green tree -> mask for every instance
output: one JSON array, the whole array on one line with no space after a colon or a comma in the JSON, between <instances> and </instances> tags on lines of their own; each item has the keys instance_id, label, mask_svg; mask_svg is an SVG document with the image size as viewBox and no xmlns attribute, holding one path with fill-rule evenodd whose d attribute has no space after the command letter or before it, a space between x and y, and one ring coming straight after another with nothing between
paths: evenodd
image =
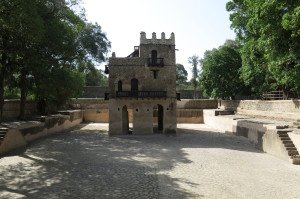
<instances>
[{"instance_id":1,"label":"green tree","mask_svg":"<svg viewBox=\"0 0 300 199\"><path fill-rule=\"evenodd\" d=\"M194 99L196 99L196 91L199 83L198 80L200 71L199 70L198 66L200 62L200 60L198 56L196 55L194 55L188 58L188 62L192 65L191 72L192 70L192 77L191 81L193 86L194 92Z\"/></svg>"},{"instance_id":2,"label":"green tree","mask_svg":"<svg viewBox=\"0 0 300 199\"><path fill-rule=\"evenodd\" d=\"M102 70L98 70L96 69L95 71L91 71L87 73L86 74L86 86L107 86L108 84L108 78L107 78Z\"/></svg>"},{"instance_id":3,"label":"green tree","mask_svg":"<svg viewBox=\"0 0 300 199\"><path fill-rule=\"evenodd\" d=\"M188 74L183 65L181 64L176 64L176 84L177 88L186 88L187 84L187 78Z\"/></svg>"},{"instance_id":4,"label":"green tree","mask_svg":"<svg viewBox=\"0 0 300 199\"><path fill-rule=\"evenodd\" d=\"M299 29L300 25L300 1L296 0L267 1L253 0L232 0L226 4L227 10L231 12L230 19L232 22L231 26L235 31L239 39L244 45L241 51L243 63L242 72L242 77L247 84L252 86L252 90L259 92L270 89L282 89L287 99L290 90L298 90L300 87L300 33Z\"/></svg>"},{"instance_id":5,"label":"green tree","mask_svg":"<svg viewBox=\"0 0 300 199\"><path fill-rule=\"evenodd\" d=\"M76 4L76 0L69 1L61 0L36 0L26 1L16 0L12 1L6 0L0 1L0 110L0 123L2 119L2 115L4 95L4 88L15 88L17 85L20 89L21 107L20 118L24 119L24 111L26 100L28 93L33 93L36 100L40 103L51 108L43 107L45 113L60 107L71 97L77 97L85 83L85 76L79 70L81 63L101 62L105 60L105 56L110 47L110 43L98 24L92 24L85 21L84 16L76 14L68 5ZM83 64L83 67L88 67L89 64Z\"/></svg>"},{"instance_id":6,"label":"green tree","mask_svg":"<svg viewBox=\"0 0 300 199\"><path fill-rule=\"evenodd\" d=\"M201 59L202 71L200 78L200 85L205 95L215 98L223 98L221 99L229 98L233 99L236 94L241 91L242 87L242 83L239 77L239 70L242 63L241 58L239 52L235 49L231 47L223 45L219 49L215 49L211 51L207 51L203 59Z\"/></svg>"}]
</instances>

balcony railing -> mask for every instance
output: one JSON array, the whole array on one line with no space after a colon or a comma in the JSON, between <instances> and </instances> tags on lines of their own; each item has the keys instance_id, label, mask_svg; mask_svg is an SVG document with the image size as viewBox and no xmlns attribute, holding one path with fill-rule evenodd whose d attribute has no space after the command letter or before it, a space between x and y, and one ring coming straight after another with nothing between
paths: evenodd
<instances>
[{"instance_id":1,"label":"balcony railing","mask_svg":"<svg viewBox=\"0 0 300 199\"><path fill-rule=\"evenodd\" d=\"M148 66L150 66L163 67L164 65L164 59L162 58L148 58Z\"/></svg>"},{"instance_id":2,"label":"balcony railing","mask_svg":"<svg viewBox=\"0 0 300 199\"><path fill-rule=\"evenodd\" d=\"M124 98L128 97L141 98L163 98L167 96L166 93L168 92L164 91L116 91L116 97L120 97L120 98L124 97Z\"/></svg>"}]
</instances>

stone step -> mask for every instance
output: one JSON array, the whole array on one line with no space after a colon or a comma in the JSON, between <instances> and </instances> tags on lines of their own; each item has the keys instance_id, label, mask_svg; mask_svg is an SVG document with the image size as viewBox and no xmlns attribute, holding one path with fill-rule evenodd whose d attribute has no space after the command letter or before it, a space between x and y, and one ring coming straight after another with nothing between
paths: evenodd
<instances>
[{"instance_id":1,"label":"stone step","mask_svg":"<svg viewBox=\"0 0 300 199\"><path fill-rule=\"evenodd\" d=\"M296 155L292 157L292 163L296 165L300 165L300 156L298 155Z\"/></svg>"},{"instance_id":2,"label":"stone step","mask_svg":"<svg viewBox=\"0 0 300 199\"><path fill-rule=\"evenodd\" d=\"M277 124L276 129L285 129L289 128L289 125L278 125Z\"/></svg>"},{"instance_id":3,"label":"stone step","mask_svg":"<svg viewBox=\"0 0 300 199\"><path fill-rule=\"evenodd\" d=\"M291 156L295 155L299 155L299 152L296 150L290 150L292 151L288 151L288 155Z\"/></svg>"},{"instance_id":4,"label":"stone step","mask_svg":"<svg viewBox=\"0 0 300 199\"><path fill-rule=\"evenodd\" d=\"M289 137L288 134L279 134L279 137L283 138L284 137Z\"/></svg>"},{"instance_id":5,"label":"stone step","mask_svg":"<svg viewBox=\"0 0 300 199\"><path fill-rule=\"evenodd\" d=\"M296 126L300 127L300 122L293 122L293 125Z\"/></svg>"},{"instance_id":6,"label":"stone step","mask_svg":"<svg viewBox=\"0 0 300 199\"><path fill-rule=\"evenodd\" d=\"M290 140L282 140L283 144L292 144L294 143Z\"/></svg>"},{"instance_id":7,"label":"stone step","mask_svg":"<svg viewBox=\"0 0 300 199\"><path fill-rule=\"evenodd\" d=\"M216 110L215 112L215 116L222 115L234 115L234 111L232 110Z\"/></svg>"},{"instance_id":8,"label":"stone step","mask_svg":"<svg viewBox=\"0 0 300 199\"><path fill-rule=\"evenodd\" d=\"M286 129L278 129L277 132L278 134L282 133L286 133L291 132L294 130L289 128L288 128Z\"/></svg>"},{"instance_id":9,"label":"stone step","mask_svg":"<svg viewBox=\"0 0 300 199\"><path fill-rule=\"evenodd\" d=\"M279 138L283 141L290 141L292 140L288 137L281 137Z\"/></svg>"},{"instance_id":10,"label":"stone step","mask_svg":"<svg viewBox=\"0 0 300 199\"><path fill-rule=\"evenodd\" d=\"M297 148L295 147L286 147L286 148L288 151L297 150Z\"/></svg>"},{"instance_id":11,"label":"stone step","mask_svg":"<svg viewBox=\"0 0 300 199\"><path fill-rule=\"evenodd\" d=\"M283 145L287 148L288 147L294 147L296 146L292 143L286 143Z\"/></svg>"}]
</instances>

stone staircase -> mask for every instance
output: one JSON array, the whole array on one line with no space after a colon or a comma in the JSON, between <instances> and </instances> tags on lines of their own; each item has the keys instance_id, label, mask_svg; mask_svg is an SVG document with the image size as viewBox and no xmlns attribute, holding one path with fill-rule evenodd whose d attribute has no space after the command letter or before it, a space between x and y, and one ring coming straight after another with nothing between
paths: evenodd
<instances>
[{"instance_id":1,"label":"stone staircase","mask_svg":"<svg viewBox=\"0 0 300 199\"><path fill-rule=\"evenodd\" d=\"M292 163L295 164L300 165L300 156L298 151L293 142L290 138L288 134L288 133L293 131L293 129L289 129L287 128L285 129L277 129L277 133L288 154L290 157Z\"/></svg>"},{"instance_id":2,"label":"stone staircase","mask_svg":"<svg viewBox=\"0 0 300 199\"><path fill-rule=\"evenodd\" d=\"M0 145L1 145L3 141L8 130L7 128L0 128Z\"/></svg>"}]
</instances>

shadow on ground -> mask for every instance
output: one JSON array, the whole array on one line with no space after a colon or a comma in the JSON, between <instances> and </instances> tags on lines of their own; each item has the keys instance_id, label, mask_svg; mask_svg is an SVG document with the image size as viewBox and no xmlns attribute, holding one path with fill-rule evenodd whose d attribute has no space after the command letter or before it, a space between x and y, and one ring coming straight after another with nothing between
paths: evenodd
<instances>
[{"instance_id":1,"label":"shadow on ground","mask_svg":"<svg viewBox=\"0 0 300 199\"><path fill-rule=\"evenodd\" d=\"M182 148L221 148L259 153L250 143L243 138L204 130L178 129L178 136L155 135L151 136L131 136L109 137L106 131L93 130L85 129L87 125L80 125L70 132L62 133L38 140L29 145L26 152L18 156L13 156L9 158L21 158L17 164L9 164L4 167L0 163L0 170L3 174L0 180L0 198L7 198L42 198L50 199L55 198L139 198L202 198L203 195L194 194L181 187L181 183L191 186L199 186L182 179L172 178L165 173L180 164L188 164L192 162ZM164 185L159 187L159 183Z\"/></svg>"}]
</instances>

